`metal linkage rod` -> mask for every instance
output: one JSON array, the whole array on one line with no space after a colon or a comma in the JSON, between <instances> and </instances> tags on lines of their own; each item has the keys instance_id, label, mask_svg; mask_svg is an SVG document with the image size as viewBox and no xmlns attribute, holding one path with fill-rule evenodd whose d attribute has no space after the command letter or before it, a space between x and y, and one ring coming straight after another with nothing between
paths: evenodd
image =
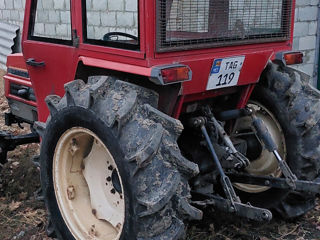
<instances>
[{"instance_id":1,"label":"metal linkage rod","mask_svg":"<svg viewBox=\"0 0 320 240\"><path fill-rule=\"evenodd\" d=\"M297 181L297 177L293 174L291 170L287 164L282 158L279 154L277 150L277 146L274 141L263 121L263 120L256 117L255 114L252 114L252 122L255 130L258 137L264 145L266 149L270 152L274 154L278 162L280 168L282 172L286 179L287 183L292 189L296 189L296 185L295 182Z\"/></svg>"},{"instance_id":2,"label":"metal linkage rod","mask_svg":"<svg viewBox=\"0 0 320 240\"><path fill-rule=\"evenodd\" d=\"M235 202L240 203L240 199L236 194L234 190L230 180L228 176L225 174L217 155L211 142L211 140L204 124L202 124L201 129L206 141L210 152L213 158L216 167L219 173L222 186L227 198L230 200L232 206L231 210L236 211L236 209Z\"/></svg>"},{"instance_id":3,"label":"metal linkage rod","mask_svg":"<svg viewBox=\"0 0 320 240\"><path fill-rule=\"evenodd\" d=\"M208 116L210 120L213 124L214 126L217 130L219 134L219 135L224 142L226 146L230 149L232 155L233 154L239 161L239 163L234 167L238 168L238 169L247 167L250 163L250 162L244 155L237 151L237 150L234 146L230 138L226 132L225 131L223 127L222 127L214 116L209 106L206 106L204 109L205 112Z\"/></svg>"}]
</instances>

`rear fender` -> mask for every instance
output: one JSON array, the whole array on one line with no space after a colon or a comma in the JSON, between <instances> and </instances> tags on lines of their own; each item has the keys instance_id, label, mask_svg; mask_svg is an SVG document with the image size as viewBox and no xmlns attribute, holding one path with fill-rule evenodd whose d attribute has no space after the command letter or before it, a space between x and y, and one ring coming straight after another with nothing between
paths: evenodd
<instances>
[{"instance_id":1,"label":"rear fender","mask_svg":"<svg viewBox=\"0 0 320 240\"><path fill-rule=\"evenodd\" d=\"M156 84L149 79L152 75L152 68L141 67L131 66L133 65L123 66L125 64L120 64L112 62L106 61L90 61L83 61L82 62L80 58L77 68L74 79L81 79L87 82L89 76L100 75L112 76L124 81L130 82L137 85L153 90L159 94L159 100L158 109L163 112L173 117L175 107L180 92L181 94L182 84L180 83L173 84L167 85L160 85ZM81 58L84 59L88 60L88 58Z\"/></svg>"}]
</instances>

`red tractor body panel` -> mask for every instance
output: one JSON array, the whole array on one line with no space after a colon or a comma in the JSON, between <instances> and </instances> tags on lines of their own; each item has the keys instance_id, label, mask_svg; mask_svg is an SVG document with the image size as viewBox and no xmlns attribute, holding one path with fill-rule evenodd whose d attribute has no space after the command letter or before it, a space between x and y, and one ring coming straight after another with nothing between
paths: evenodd
<instances>
[{"instance_id":1,"label":"red tractor body panel","mask_svg":"<svg viewBox=\"0 0 320 240\"><path fill-rule=\"evenodd\" d=\"M27 100L19 96L18 96L10 91L10 85L12 84L16 84L18 85L27 87L32 88L32 83L28 74L27 68L22 54L18 53L19 54L13 54L9 56L8 57L7 65L8 71L8 73L3 77L4 79L5 95L7 99L13 99L32 106L37 107L37 102L35 101Z\"/></svg>"},{"instance_id":2,"label":"red tractor body panel","mask_svg":"<svg viewBox=\"0 0 320 240\"><path fill-rule=\"evenodd\" d=\"M192 80L183 83L180 101L176 105L176 112L173 116L178 117L183 101L194 101L230 92L240 87L223 88L212 90L207 90L208 81L213 64L216 59L223 59L231 57L245 57L237 85L237 86L248 86L240 88L244 95L240 98L245 102L237 104L240 106L244 105L250 93L251 85L257 83L261 74L269 60L273 60L276 52L291 51L292 45L293 23L291 26L291 35L290 39L283 41L219 47L203 49L189 50L184 50L172 52L157 52L156 47L156 21L155 17L156 11L156 0L151 1L139 0L139 25L140 51L128 50L95 45L84 42L82 22L82 8L81 1L71 1L72 13L72 29L76 32L79 39L79 46L70 46L46 42L37 41L29 39L28 35L30 23L29 14L31 10L32 0L26 0L26 11L24 24L23 43L23 54L25 61L32 58L39 62L45 61L45 67L40 67L28 66L28 69L38 102L38 112L40 121L46 121L49 112L44 100L47 95L56 94L62 96L64 93L63 85L75 78L76 73L79 62L81 62L85 65L140 75L150 77L153 66L176 64L178 63L189 66L192 72ZM294 22L294 6L291 15L291 21ZM292 5L295 6L295 0Z\"/></svg>"}]
</instances>

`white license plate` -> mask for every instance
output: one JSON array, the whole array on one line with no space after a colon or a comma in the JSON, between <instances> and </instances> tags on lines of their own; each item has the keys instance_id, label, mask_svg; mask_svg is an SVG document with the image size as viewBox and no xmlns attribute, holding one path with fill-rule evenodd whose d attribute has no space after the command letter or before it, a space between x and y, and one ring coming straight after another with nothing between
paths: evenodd
<instances>
[{"instance_id":1,"label":"white license plate","mask_svg":"<svg viewBox=\"0 0 320 240\"><path fill-rule=\"evenodd\" d=\"M215 59L212 67L207 86L207 90L217 89L227 87L233 86L237 85L242 67L245 59L245 56L240 56L236 57L220 59Z\"/></svg>"}]
</instances>

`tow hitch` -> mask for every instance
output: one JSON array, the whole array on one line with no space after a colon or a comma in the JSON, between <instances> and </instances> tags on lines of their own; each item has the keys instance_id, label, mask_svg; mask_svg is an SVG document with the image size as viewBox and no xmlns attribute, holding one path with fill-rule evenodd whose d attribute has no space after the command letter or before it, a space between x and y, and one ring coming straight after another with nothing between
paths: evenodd
<instances>
[{"instance_id":1,"label":"tow hitch","mask_svg":"<svg viewBox=\"0 0 320 240\"><path fill-rule=\"evenodd\" d=\"M287 164L281 157L277 150L277 147L263 121L255 116L254 110L251 110L251 114L253 126L255 131L258 138L262 143L268 151L274 154L278 162L281 171L282 171L284 178L279 178L260 176L255 176L247 174L242 174L234 172L226 174L235 182L241 183L272 187L276 188L285 189L289 189L301 192L312 193L320 193L320 183L309 181L298 180L296 176L292 172Z\"/></svg>"},{"instance_id":2,"label":"tow hitch","mask_svg":"<svg viewBox=\"0 0 320 240\"><path fill-rule=\"evenodd\" d=\"M272 219L272 214L269 210L252 206L250 203L244 204L237 195L233 187L233 183L238 183L262 186L273 188L285 189L314 194L320 193L320 183L300 180L295 176L285 161L281 157L277 150L277 146L274 141L263 121L256 116L253 109L247 109L233 110L225 114L228 118L228 121L232 119L231 113L237 118L244 115L251 117L253 130L258 139L265 149L274 154L278 162L283 178L267 176L254 176L241 171L247 167L250 163L246 157L236 150L229 137L224 130L223 126L216 120L209 107L205 107L203 110L205 116L194 118L190 121L192 126L201 130L210 153L214 162L216 172L226 198L217 195L207 194L204 196L208 199L201 201L193 201L194 205L203 206L210 205L220 210L232 213L242 217L258 221L268 221ZM217 154L213 143L207 130L209 124L213 125L215 129L224 143L230 154L236 158L238 162L233 169L224 169L223 165ZM206 182L211 183L216 183L216 175L212 173L212 176L205 178ZM194 193L202 195L199 191Z\"/></svg>"},{"instance_id":3,"label":"tow hitch","mask_svg":"<svg viewBox=\"0 0 320 240\"><path fill-rule=\"evenodd\" d=\"M290 186L285 178L279 178L260 176L254 176L249 174L245 174L233 172L228 172L225 174L229 177L232 182L248 184L263 186L271 187L275 188L293 190L300 192L312 193L319 194L320 192L320 183L310 181L296 180L294 182L295 187L293 188Z\"/></svg>"},{"instance_id":4,"label":"tow hitch","mask_svg":"<svg viewBox=\"0 0 320 240\"><path fill-rule=\"evenodd\" d=\"M201 129L202 133L204 136L210 152L214 161L216 167L219 175L220 182L227 199L213 195L209 196L210 199L203 201L194 201L193 204L201 206L211 205L223 211L233 213L239 216L258 221L270 221L272 218L272 214L269 210L260 208L254 207L248 204L243 204L240 199L236 194L231 182L229 178L225 173L222 167L214 148L206 128L206 118L201 117L193 119L193 125ZM212 179L208 179L209 182L214 181L214 177L212 175Z\"/></svg>"},{"instance_id":5,"label":"tow hitch","mask_svg":"<svg viewBox=\"0 0 320 240\"><path fill-rule=\"evenodd\" d=\"M39 136L38 134L33 132L28 134L15 136L15 135L8 133L9 132L0 131L0 164L3 164L7 162L7 155L8 151L13 151L17 146L32 143L37 143L40 141Z\"/></svg>"}]
</instances>

